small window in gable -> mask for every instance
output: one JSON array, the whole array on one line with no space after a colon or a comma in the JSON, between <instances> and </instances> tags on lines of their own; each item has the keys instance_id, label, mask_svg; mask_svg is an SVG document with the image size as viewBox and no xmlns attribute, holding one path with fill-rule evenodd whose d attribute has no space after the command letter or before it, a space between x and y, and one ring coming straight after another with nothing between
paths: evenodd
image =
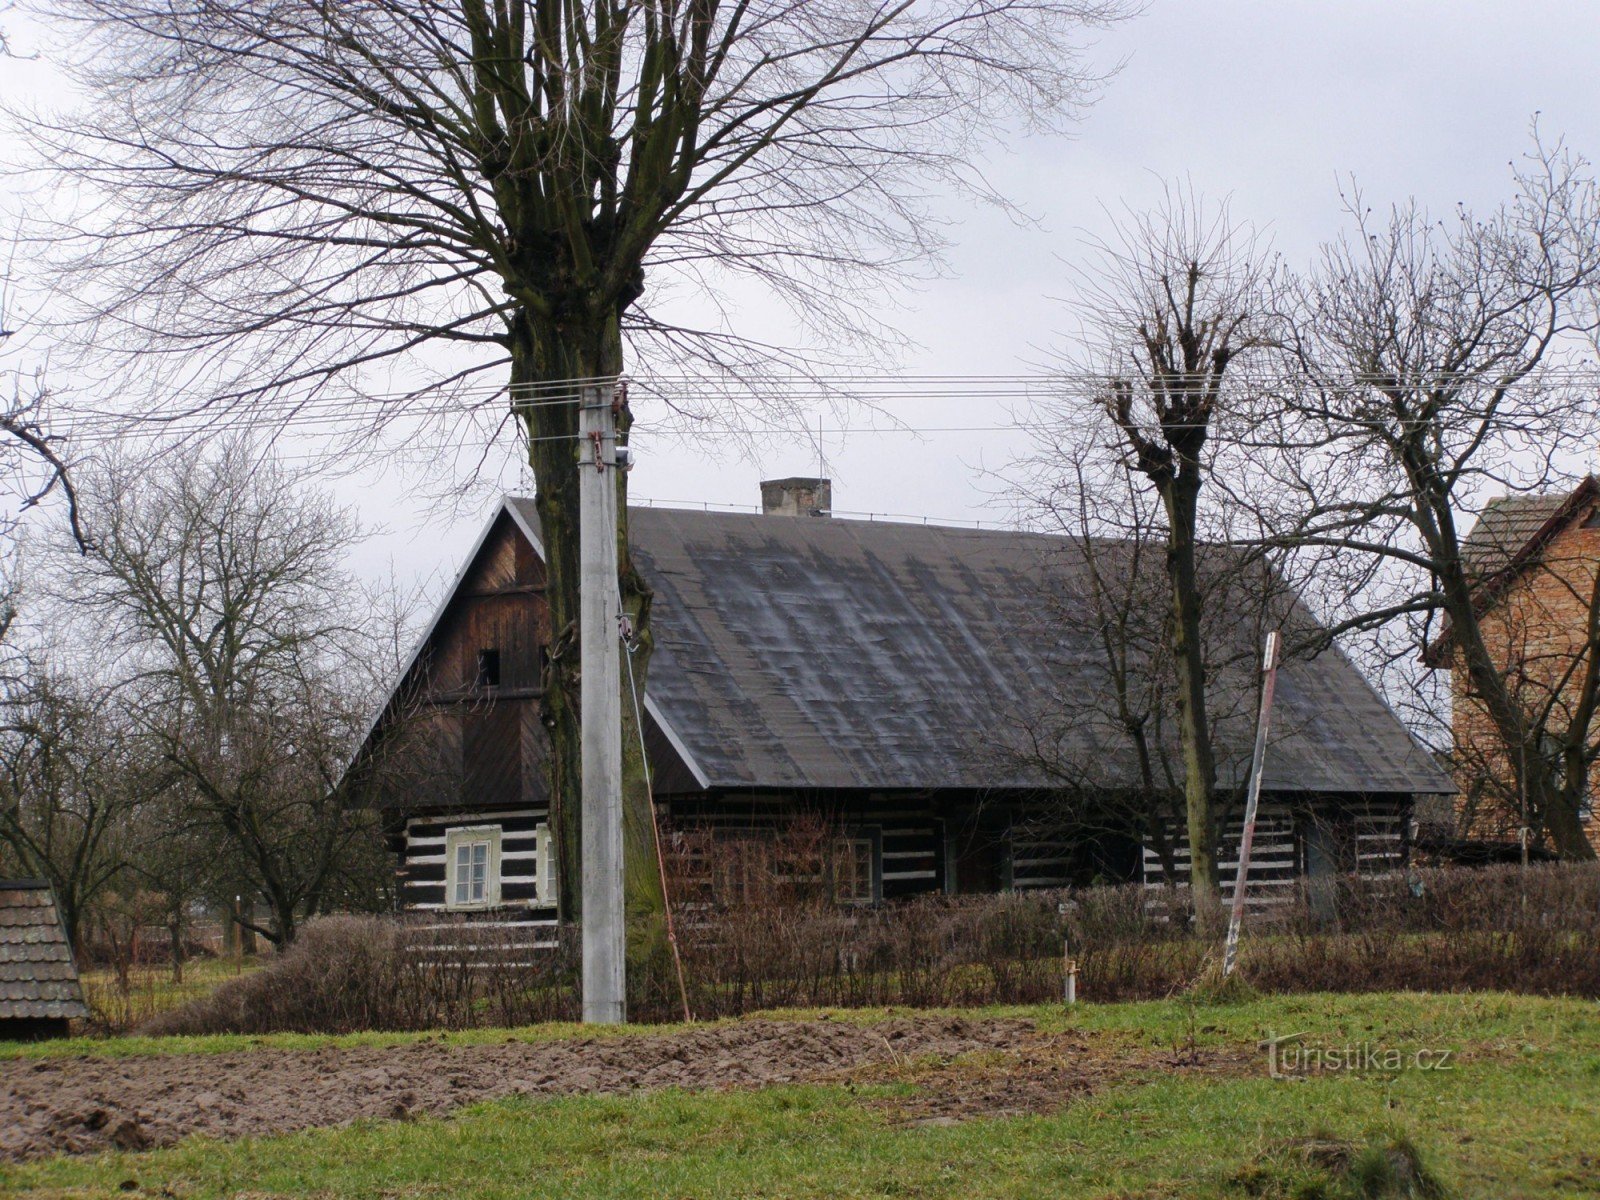
<instances>
[{"instance_id":1,"label":"small window in gable","mask_svg":"<svg viewBox=\"0 0 1600 1200\"><path fill-rule=\"evenodd\" d=\"M477 685L481 688L496 688L500 686L501 674L500 653L498 649L488 648L479 650L477 660Z\"/></svg>"},{"instance_id":2,"label":"small window in gable","mask_svg":"<svg viewBox=\"0 0 1600 1200\"><path fill-rule=\"evenodd\" d=\"M500 854L501 830L499 826L477 826L446 830L446 907L455 911L492 907L500 902Z\"/></svg>"}]
</instances>

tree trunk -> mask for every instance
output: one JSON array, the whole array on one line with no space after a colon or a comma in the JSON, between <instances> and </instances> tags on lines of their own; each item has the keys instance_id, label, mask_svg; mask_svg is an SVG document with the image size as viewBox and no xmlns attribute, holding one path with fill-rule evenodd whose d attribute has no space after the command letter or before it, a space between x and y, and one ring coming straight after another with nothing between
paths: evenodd
<instances>
[{"instance_id":1,"label":"tree trunk","mask_svg":"<svg viewBox=\"0 0 1600 1200\"><path fill-rule=\"evenodd\" d=\"M292 944L298 934L298 923L295 903L276 889L267 889L267 898L273 914L273 935L270 939L279 950Z\"/></svg>"},{"instance_id":2,"label":"tree trunk","mask_svg":"<svg viewBox=\"0 0 1600 1200\"><path fill-rule=\"evenodd\" d=\"M1549 788L1551 793L1540 807L1545 828L1549 834L1557 854L1564 860L1578 862L1596 860L1596 849L1587 836L1580 814L1580 807L1584 798L1584 789L1581 784L1578 789L1564 788Z\"/></svg>"},{"instance_id":3,"label":"tree trunk","mask_svg":"<svg viewBox=\"0 0 1600 1200\"><path fill-rule=\"evenodd\" d=\"M1185 801L1190 859L1191 897L1198 926L1208 930L1218 909L1218 883L1216 861L1218 815L1216 811L1214 758L1206 706L1206 675L1200 625L1200 602L1195 537L1200 479L1197 466L1185 458L1160 490L1169 524L1165 562L1170 587L1173 645L1184 774Z\"/></svg>"},{"instance_id":4,"label":"tree trunk","mask_svg":"<svg viewBox=\"0 0 1600 1200\"><path fill-rule=\"evenodd\" d=\"M621 326L614 316L547 329L526 319L513 330L510 342L514 395L535 397L521 412L527 432L545 562L550 641L542 686L542 718L549 737L548 775L552 828L555 832L560 915L563 921L581 921L581 723L578 662L578 412L575 404L550 402L570 398L570 388L530 393L528 386L618 376L622 366ZM622 665L624 866L630 974L638 985L664 948L664 902L655 853L654 822L635 712L634 689L642 712L651 641L649 623L651 593L633 565L628 540L627 474L617 471L618 583L623 605L634 627L634 653ZM629 418L625 412L619 425L625 433Z\"/></svg>"},{"instance_id":5,"label":"tree trunk","mask_svg":"<svg viewBox=\"0 0 1600 1200\"><path fill-rule=\"evenodd\" d=\"M169 940L172 964L171 978L173 983L179 985L183 983L184 954L182 917L180 912L174 911L169 921Z\"/></svg>"},{"instance_id":6,"label":"tree trunk","mask_svg":"<svg viewBox=\"0 0 1600 1200\"><path fill-rule=\"evenodd\" d=\"M1585 831L1579 812L1588 790L1588 774L1550 761L1545 748L1546 728L1529 720L1521 702L1513 694L1504 671L1489 652L1480 621L1473 586L1461 564L1452 523L1443 517L1422 531L1433 539L1430 548L1445 565L1438 576L1455 651L1477 690L1519 794L1525 797L1527 811L1520 816L1533 833L1546 832L1560 857L1569 861L1593 861L1597 854ZM1560 740L1587 743L1587 719L1582 729L1568 728ZM1557 783L1558 771L1564 783Z\"/></svg>"}]
</instances>

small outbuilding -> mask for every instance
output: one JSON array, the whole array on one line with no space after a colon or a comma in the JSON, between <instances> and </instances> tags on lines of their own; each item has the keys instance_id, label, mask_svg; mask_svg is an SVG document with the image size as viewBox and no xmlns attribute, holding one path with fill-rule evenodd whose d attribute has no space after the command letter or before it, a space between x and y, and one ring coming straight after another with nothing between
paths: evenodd
<instances>
[{"instance_id":1,"label":"small outbuilding","mask_svg":"<svg viewBox=\"0 0 1600 1200\"><path fill-rule=\"evenodd\" d=\"M74 955L50 885L42 879L0 880L0 1040L34 1040L68 1035L70 1020L88 1016Z\"/></svg>"}]
</instances>

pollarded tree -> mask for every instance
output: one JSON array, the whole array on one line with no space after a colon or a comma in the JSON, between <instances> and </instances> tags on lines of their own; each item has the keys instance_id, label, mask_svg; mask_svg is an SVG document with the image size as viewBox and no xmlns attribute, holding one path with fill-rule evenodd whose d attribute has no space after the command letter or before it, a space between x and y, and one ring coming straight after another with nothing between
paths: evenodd
<instances>
[{"instance_id":1,"label":"pollarded tree","mask_svg":"<svg viewBox=\"0 0 1600 1200\"><path fill-rule=\"evenodd\" d=\"M78 265L96 284L84 317L103 356L117 343L222 403L323 394L384 364L427 375L416 395L488 375L510 382L530 444L555 640L544 685L564 902L575 903L578 742L571 641L577 614L574 380L616 377L625 367L625 347L694 354L723 368L742 357L737 340L684 327L646 297L752 279L833 335L859 333L879 308L882 288L939 250L929 184L986 190L973 160L1002 128L1057 128L1075 117L1094 85L1076 39L1129 14L1133 0L351 0L196 0L65 0L47 4L74 41L77 80L93 97L79 118L33 122L37 139L73 195L104 202L88 219L54 235L83 241ZM649 597L626 554L618 568L624 601L647 642ZM634 762L630 828L649 829ZM440 343L467 347L465 357L437 354Z\"/></svg>"},{"instance_id":2,"label":"pollarded tree","mask_svg":"<svg viewBox=\"0 0 1600 1200\"><path fill-rule=\"evenodd\" d=\"M1033 523L1060 536L1060 545L1041 566L1039 594L1031 620L1052 681L1010 714L1001 760L1022 763L1058 782L1068 798L1060 813L1078 834L1134 836L1160 860L1164 879L1176 882L1188 827L1184 738L1180 728L1165 509L1145 477L1122 458L1123 435L1108 414L1068 408L1058 425L1039 427L1042 448L1018 466L1020 498ZM1321 649L1285 575L1286 555L1263 547L1257 512L1222 498L1202 528L1193 583L1200 616L1198 638L1205 681L1205 726L1218 761L1233 769L1248 757L1259 700L1261 646L1269 629L1284 631L1296 655ZM1240 788L1218 792L1210 824L1217 831L1239 810Z\"/></svg>"},{"instance_id":3,"label":"pollarded tree","mask_svg":"<svg viewBox=\"0 0 1600 1200\"><path fill-rule=\"evenodd\" d=\"M1218 469L1220 431L1233 446L1250 425L1255 397L1239 376L1246 359L1276 344L1275 260L1248 230L1231 221L1225 205L1210 211L1195 196L1173 191L1159 210L1130 216L1083 273L1084 348L1070 365L1075 373L1107 380L1091 397L1074 393L1067 403L1101 410L1115 431L1107 453L1143 481L1160 508L1159 533L1166 585L1163 605L1173 674L1172 705L1178 723L1191 884L1198 917L1207 915L1217 895L1216 848L1221 817L1203 632L1206 587L1201 577L1201 544L1207 533L1202 494L1209 483L1217 490L1247 488L1248 456L1238 455Z\"/></svg>"}]
</instances>

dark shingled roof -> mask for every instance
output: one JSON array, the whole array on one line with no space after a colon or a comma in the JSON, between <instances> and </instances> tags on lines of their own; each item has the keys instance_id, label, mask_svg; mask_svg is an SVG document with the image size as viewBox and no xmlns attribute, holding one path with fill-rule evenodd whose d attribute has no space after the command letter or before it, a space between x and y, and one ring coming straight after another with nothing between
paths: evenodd
<instances>
[{"instance_id":1,"label":"dark shingled roof","mask_svg":"<svg viewBox=\"0 0 1600 1200\"><path fill-rule=\"evenodd\" d=\"M0 1022L10 1019L82 1018L88 1015L71 949L49 885L40 880L0 880Z\"/></svg>"},{"instance_id":2,"label":"dark shingled roof","mask_svg":"<svg viewBox=\"0 0 1600 1200\"><path fill-rule=\"evenodd\" d=\"M1082 672L1105 672L1096 648L1061 638L1045 652L1039 641L1039 587L1068 542L1044 535L825 518L791 518L636 507L629 516L634 558L656 594L651 616L656 646L647 688L653 710L704 785L713 788L1032 788L1051 785L1051 780L1016 765L1004 770L978 752L1018 710ZM1287 665L1280 675L1277 724L1281 731L1268 757L1265 787L1285 792L1448 792L1454 789L1362 676L1336 651ZM1117 752L1086 726L1070 751L1104 760ZM1220 766L1224 784L1240 783L1248 762L1234 755ZM529 529L538 528L530 502L512 499ZM1248 750L1248 729L1233 740Z\"/></svg>"}]
</instances>

